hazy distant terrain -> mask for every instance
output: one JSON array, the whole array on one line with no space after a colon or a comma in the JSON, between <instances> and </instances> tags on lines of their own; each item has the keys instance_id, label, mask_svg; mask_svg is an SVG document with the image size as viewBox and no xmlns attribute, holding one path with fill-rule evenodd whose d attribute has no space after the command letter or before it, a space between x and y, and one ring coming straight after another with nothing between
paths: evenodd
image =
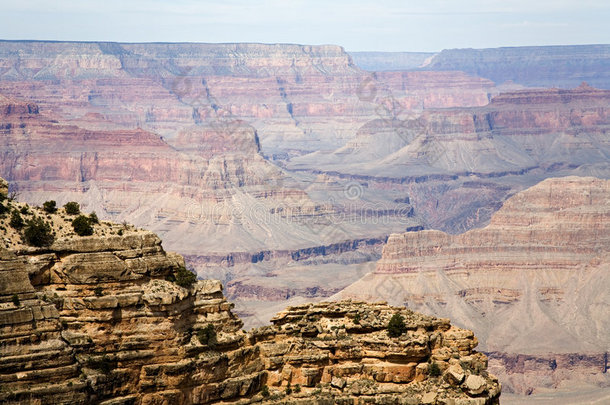
<instances>
[{"instance_id":1,"label":"hazy distant terrain","mask_svg":"<svg viewBox=\"0 0 610 405\"><path fill-rule=\"evenodd\" d=\"M421 67L425 64L428 59L435 55L435 53L417 52L349 52L355 64L364 70L375 72L382 71L397 71L414 70Z\"/></svg>"}]
</instances>

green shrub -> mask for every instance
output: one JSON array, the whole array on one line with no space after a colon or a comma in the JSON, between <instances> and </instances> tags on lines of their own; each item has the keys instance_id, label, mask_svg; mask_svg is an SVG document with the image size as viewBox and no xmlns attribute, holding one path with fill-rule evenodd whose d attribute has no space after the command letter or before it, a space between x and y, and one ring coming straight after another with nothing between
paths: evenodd
<instances>
[{"instance_id":1,"label":"green shrub","mask_svg":"<svg viewBox=\"0 0 610 405\"><path fill-rule=\"evenodd\" d=\"M360 324L361 317L360 313L356 313L353 319L353 322L356 324Z\"/></svg>"},{"instance_id":2,"label":"green shrub","mask_svg":"<svg viewBox=\"0 0 610 405\"><path fill-rule=\"evenodd\" d=\"M28 207L27 206L23 206L22 208L21 206L20 213L24 215L29 215L30 213L30 211Z\"/></svg>"},{"instance_id":3,"label":"green shrub","mask_svg":"<svg viewBox=\"0 0 610 405\"><path fill-rule=\"evenodd\" d=\"M54 236L51 229L50 225L41 218L40 217L36 217L31 220L28 220L26 227L24 231L24 237L27 244L29 245L38 247L49 246L54 242Z\"/></svg>"},{"instance_id":4,"label":"green shrub","mask_svg":"<svg viewBox=\"0 0 610 405\"><path fill-rule=\"evenodd\" d=\"M73 202L69 202L64 205L65 212L69 215L76 215L80 214L80 205L76 202L71 201Z\"/></svg>"},{"instance_id":5,"label":"green shrub","mask_svg":"<svg viewBox=\"0 0 610 405\"><path fill-rule=\"evenodd\" d=\"M292 392L292 390L290 382L288 382L285 390L286 395L290 395Z\"/></svg>"},{"instance_id":6,"label":"green shrub","mask_svg":"<svg viewBox=\"0 0 610 405\"><path fill-rule=\"evenodd\" d=\"M8 207L1 203L0 204L0 217L4 216L9 210Z\"/></svg>"},{"instance_id":7,"label":"green shrub","mask_svg":"<svg viewBox=\"0 0 610 405\"><path fill-rule=\"evenodd\" d=\"M212 324L208 324L205 328L198 330L197 337L201 344L205 345L213 349L215 348L217 341L217 337L216 332Z\"/></svg>"},{"instance_id":8,"label":"green shrub","mask_svg":"<svg viewBox=\"0 0 610 405\"><path fill-rule=\"evenodd\" d=\"M74 230L77 235L82 236L88 236L93 234L93 227L91 226L91 222L89 218L80 214L79 216L72 221L72 225Z\"/></svg>"},{"instance_id":9,"label":"green shrub","mask_svg":"<svg viewBox=\"0 0 610 405\"><path fill-rule=\"evenodd\" d=\"M184 288L188 288L194 284L196 280L196 275L192 272L181 266L177 271L175 276L176 280L176 284Z\"/></svg>"},{"instance_id":10,"label":"green shrub","mask_svg":"<svg viewBox=\"0 0 610 405\"><path fill-rule=\"evenodd\" d=\"M433 377L437 377L441 375L441 371L437 363L433 361L428 365L428 372L429 376Z\"/></svg>"},{"instance_id":11,"label":"green shrub","mask_svg":"<svg viewBox=\"0 0 610 405\"><path fill-rule=\"evenodd\" d=\"M387 328L388 335L393 338L399 337L407 331L406 326L404 322L404 318L400 314L396 313L392 317L389 322Z\"/></svg>"},{"instance_id":12,"label":"green shrub","mask_svg":"<svg viewBox=\"0 0 610 405\"><path fill-rule=\"evenodd\" d=\"M270 394L269 389L267 385L263 385L262 389L261 387L261 392L262 396L266 398L270 396Z\"/></svg>"},{"instance_id":13,"label":"green shrub","mask_svg":"<svg viewBox=\"0 0 610 405\"><path fill-rule=\"evenodd\" d=\"M24 223L23 219L18 211L13 211L11 215L11 219L10 220L9 225L15 229L19 230L23 228L24 224Z\"/></svg>"},{"instance_id":14,"label":"green shrub","mask_svg":"<svg viewBox=\"0 0 610 405\"><path fill-rule=\"evenodd\" d=\"M13 294L12 299L13 304L17 307L21 306L20 305L20 300L18 294Z\"/></svg>"},{"instance_id":15,"label":"green shrub","mask_svg":"<svg viewBox=\"0 0 610 405\"><path fill-rule=\"evenodd\" d=\"M54 213L57 211L57 207L56 202L57 201L51 200L43 203L43 210L48 213Z\"/></svg>"},{"instance_id":16,"label":"green shrub","mask_svg":"<svg viewBox=\"0 0 610 405\"><path fill-rule=\"evenodd\" d=\"M104 296L102 287L99 286L94 289L94 294L98 297Z\"/></svg>"},{"instance_id":17,"label":"green shrub","mask_svg":"<svg viewBox=\"0 0 610 405\"><path fill-rule=\"evenodd\" d=\"M89 219L92 224L99 224L99 219L96 213L95 212L91 212L89 216Z\"/></svg>"},{"instance_id":18,"label":"green shrub","mask_svg":"<svg viewBox=\"0 0 610 405\"><path fill-rule=\"evenodd\" d=\"M294 392L296 393L300 393L301 391L301 386L298 384L296 384L294 388Z\"/></svg>"}]
</instances>

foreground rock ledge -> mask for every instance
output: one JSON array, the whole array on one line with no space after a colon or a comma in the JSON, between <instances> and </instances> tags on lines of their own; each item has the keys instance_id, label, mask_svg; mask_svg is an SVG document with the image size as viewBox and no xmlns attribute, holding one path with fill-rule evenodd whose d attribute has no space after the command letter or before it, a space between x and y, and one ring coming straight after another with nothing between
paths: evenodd
<instances>
[{"instance_id":1,"label":"foreground rock ledge","mask_svg":"<svg viewBox=\"0 0 610 405\"><path fill-rule=\"evenodd\" d=\"M184 263L180 256L166 253L154 233L128 228L119 233L114 224L96 225L94 236L80 237L67 234L60 213L50 215L30 206L31 215L45 216L53 223L58 239L48 248L28 248L16 239L0 252L0 403L43 404L209 404L213 403L358 404L499 404L500 386L496 378L486 372L487 358L473 350L478 343L472 332L451 326L448 320L426 316L385 304L347 301L292 306L272 319L272 325L246 332L223 295L220 281L202 280L185 289L168 280ZM398 338L390 338L385 327L396 312L405 318L406 332ZM206 340L201 331L212 325L217 339ZM3 237L20 238L14 231L4 231Z\"/></svg>"}]
</instances>

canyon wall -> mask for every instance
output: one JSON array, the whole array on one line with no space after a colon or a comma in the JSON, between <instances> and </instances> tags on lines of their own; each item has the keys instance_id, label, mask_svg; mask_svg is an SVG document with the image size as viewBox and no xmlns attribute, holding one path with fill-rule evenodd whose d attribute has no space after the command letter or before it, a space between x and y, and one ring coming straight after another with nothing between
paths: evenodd
<instances>
[{"instance_id":1,"label":"canyon wall","mask_svg":"<svg viewBox=\"0 0 610 405\"><path fill-rule=\"evenodd\" d=\"M422 226L408 204L384 198L351 199L345 193L351 181L306 174L293 175L275 165L292 156L320 149L335 149L350 139L358 128L380 114L375 97L394 98L406 106L433 106L480 105L487 102L493 83L458 73L422 72L420 85L417 75L397 76L386 84L356 67L341 47L249 44L137 44L17 41L1 41L0 46L0 91L3 107L3 126L1 174L9 179L22 198L40 205L52 191L61 204L74 199L103 218L134 223L160 233L167 247L189 255L201 276L224 273L226 282L252 269L223 266L201 265L207 256L250 256L262 251L288 250L295 252L363 239L384 238L407 227ZM299 289L320 287L313 279ZM351 278L332 288L342 288L355 279ZM344 267L345 258L336 258L337 267ZM320 274L328 269L310 265ZM356 198L362 187L356 184Z\"/></svg>"},{"instance_id":2,"label":"canyon wall","mask_svg":"<svg viewBox=\"0 0 610 405\"><path fill-rule=\"evenodd\" d=\"M364 123L377 116L377 103L371 103L371 83L375 86L373 95L400 98L402 103L420 104L421 94L443 94L446 83L465 81L462 72L432 72L412 73L414 77L440 76L444 83L421 85L414 79L408 89L403 86L393 88L354 65L349 55L339 46L322 46L247 44L143 44L13 41L1 41L0 46L0 94L33 101L62 115L87 122L93 118L89 113L99 114L105 121L130 127L140 126L169 138L174 137L181 127L198 122L246 120L258 130L266 153L298 153L339 147ZM470 77L478 87L463 90L464 102L457 98L444 102L438 97L443 106L480 105L494 85L489 81Z\"/></svg>"},{"instance_id":3,"label":"canyon wall","mask_svg":"<svg viewBox=\"0 0 610 405\"><path fill-rule=\"evenodd\" d=\"M355 176L386 177L413 181L418 176L476 176L480 178L500 177L528 170L558 166L578 167L596 164L607 171L608 138L610 91L595 89L583 83L579 87L569 90L548 89L542 90L527 90L504 93L494 97L488 105L474 108L426 109L415 119L386 118L374 120L360 128L355 138L344 146L328 154L319 153L292 159L288 167L296 171L315 167L320 171L344 173Z\"/></svg>"},{"instance_id":4,"label":"canyon wall","mask_svg":"<svg viewBox=\"0 0 610 405\"><path fill-rule=\"evenodd\" d=\"M332 234L324 224L336 220L327 216L338 211L329 200L339 200L336 205L344 205L344 181L329 186L322 183L317 201L312 201L303 190L321 184L314 179L292 179L261 155L261 150L268 154L303 153L321 147L338 147L360 125L375 116L375 104L361 102L360 87L370 76L353 65L348 55L338 46L318 46L243 44L139 44L0 41L0 94L4 95L6 130L10 134L3 146L2 173L29 200L40 204L44 190L61 191L58 199L77 199L107 218L131 221L161 233L167 245L187 253L204 248L210 253L226 254L271 249L299 249L340 242L351 238L384 236L401 228L389 224L377 226L370 221L362 229L346 224L346 231L327 239L319 236ZM472 83L483 83L464 96L476 100L485 100L488 83L474 78ZM36 110L21 115L10 105L33 104ZM185 232L206 236L214 233L215 238L184 239ZM395 204L386 204L385 212L404 208ZM53 165L45 149L58 156ZM155 144L142 149L143 137ZM53 144L61 131L63 143ZM457 74L458 84L466 79Z\"/></svg>"},{"instance_id":5,"label":"canyon wall","mask_svg":"<svg viewBox=\"0 0 610 405\"><path fill-rule=\"evenodd\" d=\"M40 217L54 238L35 248L26 234L10 224L6 213L0 219L4 247L0 247L0 402L10 404L174 404L255 403L314 404L341 403L422 403L499 404L500 386L496 378L487 373L487 357L473 350L478 343L472 332L450 325L449 321L418 314L404 308L356 302L310 304L289 308L274 317L272 325L246 332L241 329L242 323L231 311L232 305L224 299L220 281L188 279L181 256L164 251L156 234L129 226L104 222L93 224L92 236L77 236L71 231L73 216L61 208L54 214L7 199L4 186L2 207L21 212L28 222ZM390 318L399 313L404 321L399 334L390 336L387 327Z\"/></svg>"},{"instance_id":6,"label":"canyon wall","mask_svg":"<svg viewBox=\"0 0 610 405\"><path fill-rule=\"evenodd\" d=\"M472 329L480 337L482 349L490 354L492 367L509 391L523 393L539 392L547 388L608 387L607 353L610 342L607 335L610 296L608 291L610 231L610 181L590 177L566 177L549 179L509 198L493 216L488 226L457 235L431 230L391 235L375 270L337 295L342 298L374 299L383 298L425 313L451 317L460 326Z\"/></svg>"},{"instance_id":7,"label":"canyon wall","mask_svg":"<svg viewBox=\"0 0 610 405\"><path fill-rule=\"evenodd\" d=\"M608 178L610 173L607 157L610 149L608 140L610 92L583 85L571 90L526 90L503 93L492 98L491 102L483 107L440 109L426 109L416 118L393 117L373 120L360 128L354 139L331 153L317 153L291 159L287 166L291 170L324 173L334 178L352 179L367 185L366 192L379 194L385 189L392 189L397 193L387 198L396 198L399 192L409 196L416 212L425 222L427 228L439 229L452 233L463 232L475 226L485 225L491 215L507 197L550 176L585 175Z\"/></svg>"}]
</instances>

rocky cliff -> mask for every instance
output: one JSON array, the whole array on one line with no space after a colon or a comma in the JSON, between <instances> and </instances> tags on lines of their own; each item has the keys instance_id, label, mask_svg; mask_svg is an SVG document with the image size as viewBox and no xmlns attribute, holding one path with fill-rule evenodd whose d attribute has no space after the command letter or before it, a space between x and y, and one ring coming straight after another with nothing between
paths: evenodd
<instances>
[{"instance_id":1,"label":"rocky cliff","mask_svg":"<svg viewBox=\"0 0 610 405\"><path fill-rule=\"evenodd\" d=\"M11 211L11 222L6 213L0 218L3 244L0 254L0 402L10 404L150 404L277 403L300 404L357 403L498 404L501 385L486 371L487 357L473 350L478 342L471 332L450 325L448 320L421 315L403 308L360 302L321 303L291 307L275 316L272 325L246 332L223 295L221 282L210 280L195 281L180 256L165 252L157 235L125 224L94 223L91 236L75 236L71 223L76 217L62 208L55 213L5 199L7 188L2 186L2 207ZM42 232L53 237L32 241L30 229L38 220L44 224ZM402 316L396 337L390 337L387 328L391 316ZM25 219L24 229L14 224L15 211Z\"/></svg>"},{"instance_id":2,"label":"rocky cliff","mask_svg":"<svg viewBox=\"0 0 610 405\"><path fill-rule=\"evenodd\" d=\"M546 388L569 387L574 390L585 385L608 387L607 353L610 342L605 332L609 326L609 297L610 196L610 181L595 178L568 177L548 179L508 199L486 227L454 235L432 230L391 235L375 270L337 296L365 299L383 298L429 314L451 317L459 325L473 330L481 340L483 350L491 353L493 368L509 391L528 393Z\"/></svg>"}]
</instances>

